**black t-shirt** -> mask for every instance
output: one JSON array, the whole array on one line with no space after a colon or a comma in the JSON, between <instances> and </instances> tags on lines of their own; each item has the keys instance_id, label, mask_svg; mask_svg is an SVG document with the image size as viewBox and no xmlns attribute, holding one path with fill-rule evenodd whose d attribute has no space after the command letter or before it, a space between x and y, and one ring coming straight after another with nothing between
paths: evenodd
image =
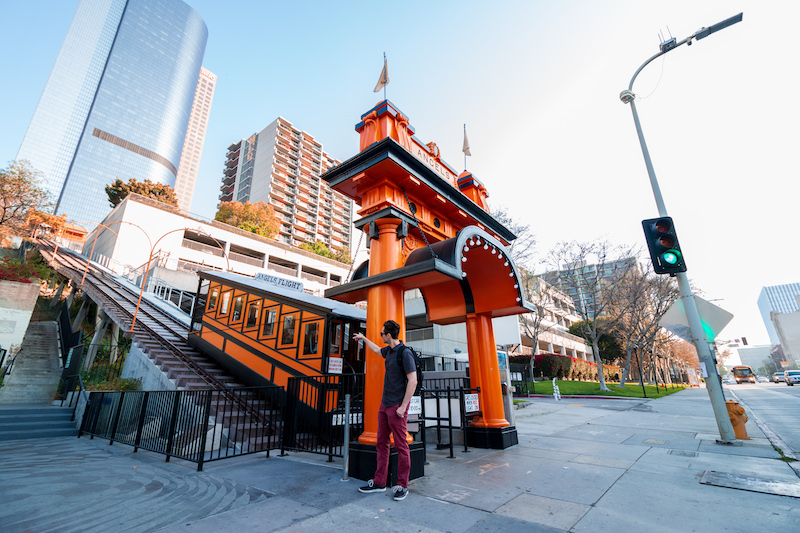
<instances>
[{"instance_id":1,"label":"black t-shirt","mask_svg":"<svg viewBox=\"0 0 800 533\"><path fill-rule=\"evenodd\" d=\"M401 404L405 395L407 383L407 373L416 372L416 365L410 352L401 341L394 349L387 346L381 347L381 354L385 361L385 372L382 404L387 407ZM397 362L398 354L401 350L403 354L403 370Z\"/></svg>"}]
</instances>

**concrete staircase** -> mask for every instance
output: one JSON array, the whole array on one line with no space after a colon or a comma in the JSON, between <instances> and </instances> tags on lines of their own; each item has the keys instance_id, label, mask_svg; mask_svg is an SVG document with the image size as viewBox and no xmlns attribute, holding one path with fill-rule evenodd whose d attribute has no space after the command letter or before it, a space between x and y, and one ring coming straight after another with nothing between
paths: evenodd
<instances>
[{"instance_id":1,"label":"concrete staircase","mask_svg":"<svg viewBox=\"0 0 800 533\"><path fill-rule=\"evenodd\" d=\"M0 405L15 404L49 404L54 398L61 376L61 370L59 362L57 323L50 321L44 322L30 322L22 344L16 358L12 373L6 376L3 385L0 389Z\"/></svg>"},{"instance_id":2,"label":"concrete staircase","mask_svg":"<svg viewBox=\"0 0 800 533\"><path fill-rule=\"evenodd\" d=\"M75 423L71 420L72 414L72 408L38 404L8 404L0 406L0 441L57 437L78 436L78 430Z\"/></svg>"}]
</instances>

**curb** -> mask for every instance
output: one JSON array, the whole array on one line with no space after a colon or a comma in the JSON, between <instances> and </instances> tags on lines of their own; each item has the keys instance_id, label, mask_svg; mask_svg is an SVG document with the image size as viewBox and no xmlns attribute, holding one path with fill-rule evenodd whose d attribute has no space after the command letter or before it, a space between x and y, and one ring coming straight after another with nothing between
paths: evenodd
<instances>
[{"instance_id":1,"label":"curb","mask_svg":"<svg viewBox=\"0 0 800 533\"><path fill-rule=\"evenodd\" d=\"M633 401L642 401L655 399L657 398L637 398L614 396L602 396L580 395L561 395L560 398L573 399L603 399ZM521 396L517 398L552 398L553 394L530 394L526 396Z\"/></svg>"},{"instance_id":2,"label":"curb","mask_svg":"<svg viewBox=\"0 0 800 533\"><path fill-rule=\"evenodd\" d=\"M766 424L750 409L748 405L739 398L733 390L726 389L729 394L742 406L746 409L748 414L767 438L774 447L778 448L785 457L795 459L795 461L785 463L791 467L797 476L800 477L800 463L792 451Z\"/></svg>"}]
</instances>

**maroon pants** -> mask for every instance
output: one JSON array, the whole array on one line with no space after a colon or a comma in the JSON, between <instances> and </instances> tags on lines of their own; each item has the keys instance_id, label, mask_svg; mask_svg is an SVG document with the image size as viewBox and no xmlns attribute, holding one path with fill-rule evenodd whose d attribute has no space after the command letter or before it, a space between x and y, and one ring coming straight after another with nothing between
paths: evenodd
<instances>
[{"instance_id":1,"label":"maroon pants","mask_svg":"<svg viewBox=\"0 0 800 533\"><path fill-rule=\"evenodd\" d=\"M387 407L381 404L378 414L377 449L377 465L373 481L377 485L386 486L388 482L388 470L390 450L390 432L393 436L395 448L398 456L397 484L403 487L407 487L410 473L410 454L407 439L407 413L402 417L397 416L396 412L399 405Z\"/></svg>"}]
</instances>

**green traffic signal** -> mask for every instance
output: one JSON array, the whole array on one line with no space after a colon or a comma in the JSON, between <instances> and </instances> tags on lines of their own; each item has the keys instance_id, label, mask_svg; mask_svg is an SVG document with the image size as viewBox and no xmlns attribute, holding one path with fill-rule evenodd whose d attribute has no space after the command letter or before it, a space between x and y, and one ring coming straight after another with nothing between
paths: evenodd
<instances>
[{"instance_id":1,"label":"green traffic signal","mask_svg":"<svg viewBox=\"0 0 800 533\"><path fill-rule=\"evenodd\" d=\"M674 265L678 263L680 259L680 253L676 250L669 250L662 255L664 262L670 265Z\"/></svg>"},{"instance_id":2,"label":"green traffic signal","mask_svg":"<svg viewBox=\"0 0 800 533\"><path fill-rule=\"evenodd\" d=\"M686 271L686 267L675 230L673 220L669 217L665 216L654 219L643 220L642 223L655 274L668 274L673 275L677 273Z\"/></svg>"}]
</instances>

